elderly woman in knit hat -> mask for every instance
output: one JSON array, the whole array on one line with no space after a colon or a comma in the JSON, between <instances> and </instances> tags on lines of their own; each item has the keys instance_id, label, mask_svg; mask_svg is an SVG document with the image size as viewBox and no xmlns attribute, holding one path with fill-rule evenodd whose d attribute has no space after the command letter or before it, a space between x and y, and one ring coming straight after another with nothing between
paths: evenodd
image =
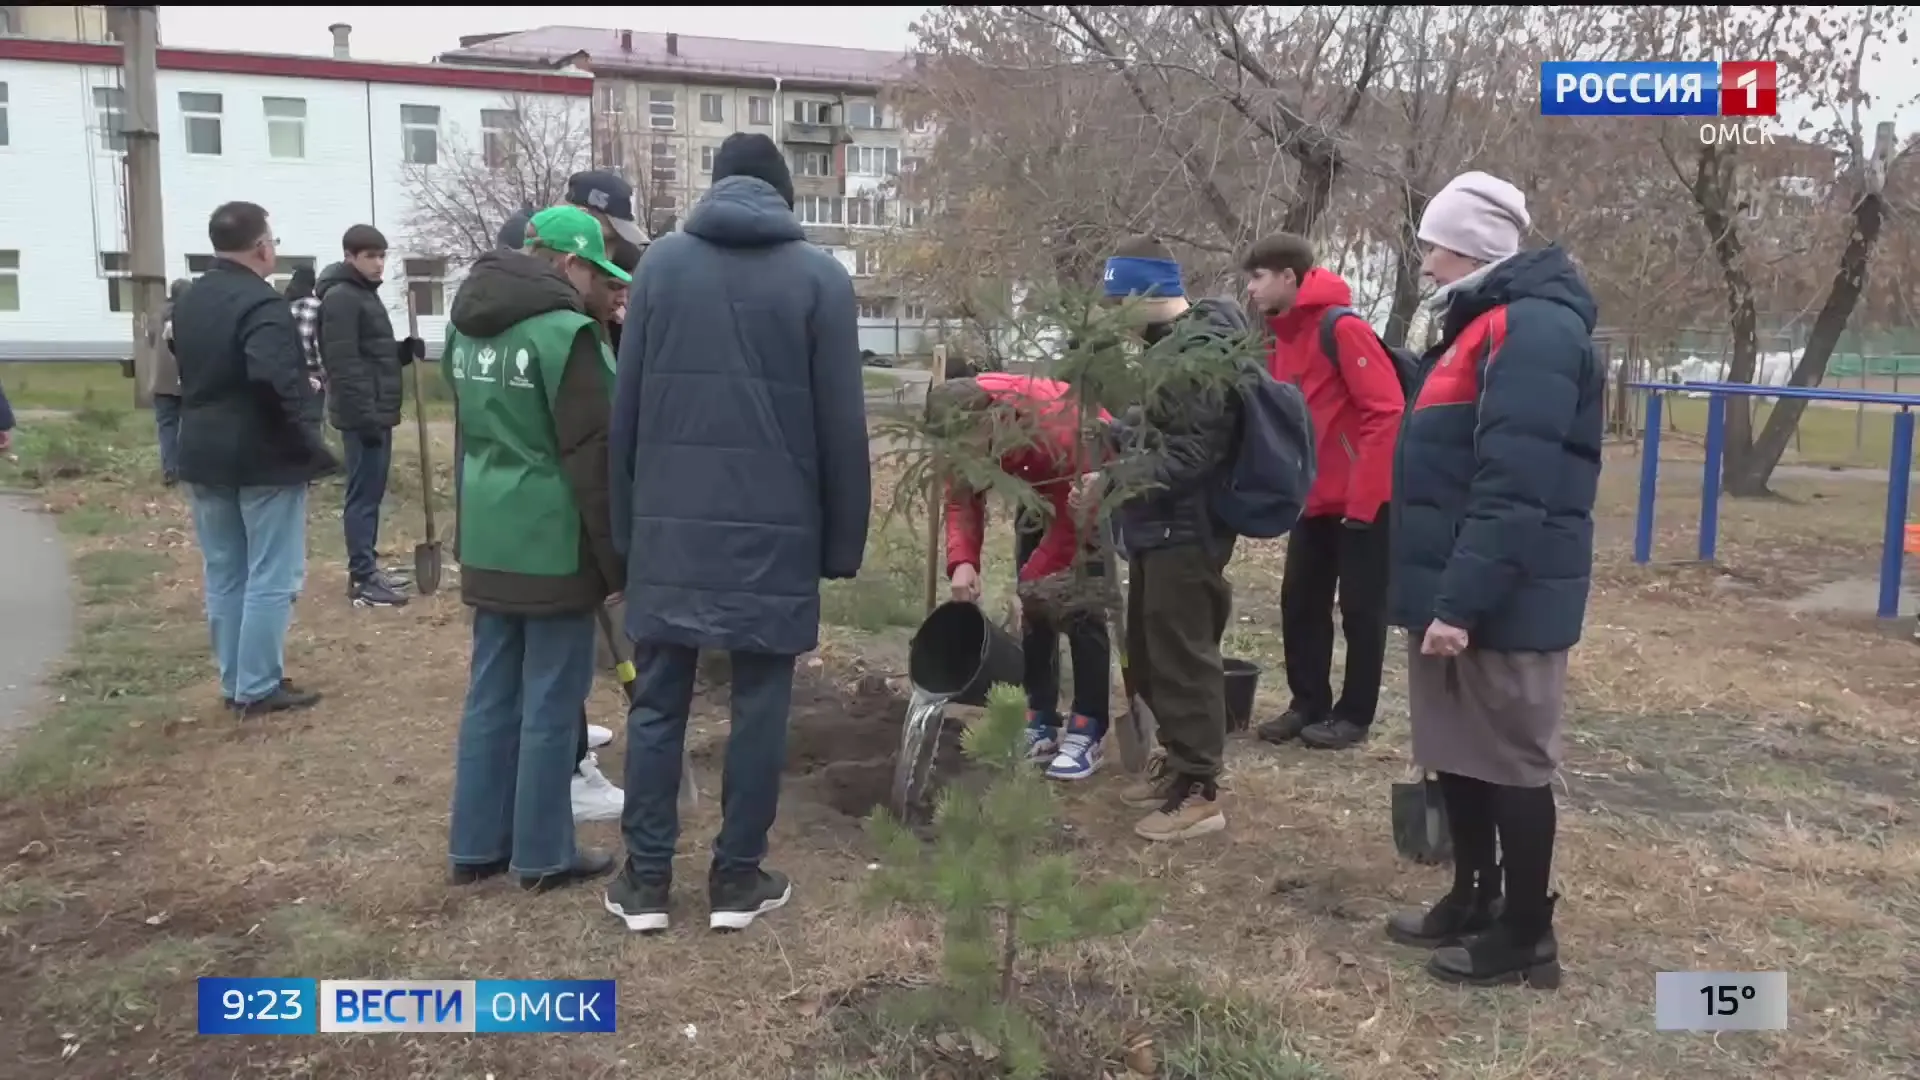
<instances>
[{"instance_id":1,"label":"elderly woman in knit hat","mask_svg":"<svg viewBox=\"0 0 1920 1080\"><path fill-rule=\"evenodd\" d=\"M1428 204L1417 234L1426 249L1422 272L1439 287L1429 303L1442 332L1424 359L1422 378L1399 441L1391 509L1391 621L1406 630L1413 757L1440 785L1455 854L1455 883L1437 904L1390 918L1387 935L1400 943L1433 949L1428 971L1442 981L1480 985L1523 983L1552 989L1560 978L1549 881L1555 832L1552 778L1561 760L1568 653L1581 634L1590 584L1593 547L1592 511L1601 467L1603 367L1592 345L1596 301L1577 269L1560 247L1520 250L1529 222L1524 195L1510 183L1479 171L1453 178Z\"/></svg>"}]
</instances>

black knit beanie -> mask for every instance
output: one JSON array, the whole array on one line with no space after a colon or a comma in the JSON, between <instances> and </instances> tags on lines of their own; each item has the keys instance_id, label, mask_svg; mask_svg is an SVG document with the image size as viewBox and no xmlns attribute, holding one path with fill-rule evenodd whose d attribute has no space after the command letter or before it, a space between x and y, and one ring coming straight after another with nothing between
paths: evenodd
<instances>
[{"instance_id":1,"label":"black knit beanie","mask_svg":"<svg viewBox=\"0 0 1920 1080\"><path fill-rule=\"evenodd\" d=\"M714 160L713 177L715 183L730 176L749 176L765 181L776 190L790 207L794 204L795 198L792 176L785 158L773 141L765 134L740 132L728 136L720 146Z\"/></svg>"}]
</instances>

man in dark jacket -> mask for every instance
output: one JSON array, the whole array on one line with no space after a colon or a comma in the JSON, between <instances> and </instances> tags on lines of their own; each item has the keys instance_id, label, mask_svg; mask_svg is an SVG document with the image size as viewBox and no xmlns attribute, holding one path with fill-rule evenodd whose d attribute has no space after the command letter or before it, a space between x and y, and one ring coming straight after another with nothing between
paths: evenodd
<instances>
[{"instance_id":1,"label":"man in dark jacket","mask_svg":"<svg viewBox=\"0 0 1920 1080\"><path fill-rule=\"evenodd\" d=\"M3 388L0 388L0 452L5 452L11 450L12 434L15 425L15 416Z\"/></svg>"},{"instance_id":2,"label":"man in dark jacket","mask_svg":"<svg viewBox=\"0 0 1920 1080\"><path fill-rule=\"evenodd\" d=\"M193 520L203 556L208 620L224 698L245 717L313 705L319 694L294 688L284 676L284 644L293 602L304 580L306 500L309 482L338 468L322 439L289 305L265 279L276 266L275 243L265 210L254 204L234 201L216 209L208 226L216 261L172 309L172 332L179 360L182 406L177 465L179 479L190 486Z\"/></svg>"},{"instance_id":3,"label":"man in dark jacket","mask_svg":"<svg viewBox=\"0 0 1920 1080\"><path fill-rule=\"evenodd\" d=\"M1315 265L1313 245L1303 237L1278 233L1255 244L1243 260L1249 296L1267 320L1272 335L1268 366L1273 379L1299 386L1312 415L1318 469L1301 518L1288 536L1281 596L1282 645L1291 700L1283 715L1258 727L1259 738L1277 744L1298 738L1304 746L1322 749L1351 748L1367 739L1377 710L1388 631L1386 605L1388 561L1386 507L1390 491L1393 448L1406 402L1397 369L1367 321L1351 311L1350 286L1334 272ZM1346 650L1341 692L1336 701L1331 684L1336 596ZM1349 311L1327 327L1328 316L1342 309Z\"/></svg>"},{"instance_id":4,"label":"man in dark jacket","mask_svg":"<svg viewBox=\"0 0 1920 1080\"><path fill-rule=\"evenodd\" d=\"M763 134L734 134L716 154L713 186L691 212L684 230L656 240L645 256L631 296L633 335L623 340L612 432L616 536L627 556L627 632L639 647L639 683L629 721L623 825L629 861L605 903L637 932L665 930L670 876L679 827L676 805L698 650L718 648L732 653L732 721L723 787L723 821L708 878L712 928L740 929L789 900L789 881L761 866L777 807L796 655L817 647L821 578L853 578L862 562L870 509L870 474L854 292L846 270L806 238L792 211L793 182L779 149Z\"/></svg>"},{"instance_id":5,"label":"man in dark jacket","mask_svg":"<svg viewBox=\"0 0 1920 1080\"><path fill-rule=\"evenodd\" d=\"M1224 829L1217 782L1227 738L1224 673L1220 645L1231 611L1231 587L1224 572L1234 550L1234 536L1214 517L1209 492L1213 481L1230 460L1238 417L1238 398L1229 387L1209 382L1180 390L1177 380L1126 413L1118 425L1123 460L1107 470L1113 483L1145 488L1117 511L1119 538L1130 559L1127 610L1127 655L1141 693L1153 710L1166 756L1146 779L1122 793L1127 804L1155 810L1135 826L1137 834L1151 840L1179 840ZM1124 243L1106 265L1105 292L1112 301L1131 298L1144 309L1147 356L1215 347L1222 339L1242 338L1250 330L1242 308L1230 301L1207 298L1191 304L1185 297L1179 264L1157 239L1138 237Z\"/></svg>"},{"instance_id":6,"label":"man in dark jacket","mask_svg":"<svg viewBox=\"0 0 1920 1080\"><path fill-rule=\"evenodd\" d=\"M555 207L534 216L527 252L491 252L477 259L456 298L441 366L456 396L461 443L455 553L462 567L462 599L475 609L469 694L461 723L450 836L451 881L462 885L512 869L528 889L545 890L601 874L613 867L610 856L576 848L568 795L576 758L576 723L593 681L596 608L616 596L623 573L609 514L607 425L614 363L602 326L624 291L627 275L608 259L597 222L577 208Z\"/></svg>"},{"instance_id":7,"label":"man in dark jacket","mask_svg":"<svg viewBox=\"0 0 1920 1080\"><path fill-rule=\"evenodd\" d=\"M1481 172L1467 172L1449 182L1428 204L1418 234L1427 249L1422 272L1441 286L1433 301L1441 327L1399 442L1392 503L1390 619L1408 631L1408 699L1414 761L1438 777L1454 848L1454 888L1431 908L1393 915L1386 928L1390 939L1434 950L1427 970L1442 981L1480 985L1523 981L1550 988L1560 977L1549 887L1556 826L1552 781L1561 760L1569 651L1581 636L1591 580L1594 536L1592 513L1601 472L1605 368L1591 341L1598 310L1590 289L1562 249L1519 250L1529 220L1523 195L1513 184Z\"/></svg>"},{"instance_id":8,"label":"man in dark jacket","mask_svg":"<svg viewBox=\"0 0 1920 1080\"><path fill-rule=\"evenodd\" d=\"M407 603L400 583L379 566L376 552L380 509L386 490L392 455L392 430L400 421L402 406L401 367L424 355L424 349L414 339L396 339L388 309L377 293L384 276L388 241L373 225L354 225L343 236L344 259L321 272L315 289L320 301L320 350L328 387L327 408L332 425L342 433L346 472L342 519L348 555L349 597L356 606L395 607Z\"/></svg>"},{"instance_id":9,"label":"man in dark jacket","mask_svg":"<svg viewBox=\"0 0 1920 1080\"><path fill-rule=\"evenodd\" d=\"M599 221L607 238L609 254L618 261L621 253L616 249L615 241L643 251L649 242L634 216L634 188L614 170L589 170L569 176L565 203L585 210ZM498 247L514 248L523 243L526 227L535 211L529 207L524 207L505 222L498 236Z\"/></svg>"}]
</instances>

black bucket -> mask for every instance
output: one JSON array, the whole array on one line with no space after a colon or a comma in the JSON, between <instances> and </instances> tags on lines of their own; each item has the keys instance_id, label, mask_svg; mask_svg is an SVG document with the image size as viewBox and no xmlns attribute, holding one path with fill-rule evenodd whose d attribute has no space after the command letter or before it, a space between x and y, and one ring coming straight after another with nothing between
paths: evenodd
<instances>
[{"instance_id":1,"label":"black bucket","mask_svg":"<svg viewBox=\"0 0 1920 1080\"><path fill-rule=\"evenodd\" d=\"M1261 667L1249 661L1226 657L1223 661L1227 723L1228 732L1245 731L1250 725Z\"/></svg>"},{"instance_id":2,"label":"black bucket","mask_svg":"<svg viewBox=\"0 0 1920 1080\"><path fill-rule=\"evenodd\" d=\"M953 704L984 707L990 687L998 683L1022 684L1024 672L1022 645L1002 628L994 624L977 605L953 600L936 608L916 631L910 646L909 675L914 686L925 693L947 698Z\"/></svg>"}]
</instances>

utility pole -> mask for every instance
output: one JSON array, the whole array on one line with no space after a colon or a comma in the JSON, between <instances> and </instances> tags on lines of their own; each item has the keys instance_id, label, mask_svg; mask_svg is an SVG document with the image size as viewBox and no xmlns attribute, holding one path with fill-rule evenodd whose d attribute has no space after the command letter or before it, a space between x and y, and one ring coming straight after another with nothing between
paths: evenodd
<instances>
[{"instance_id":1,"label":"utility pole","mask_svg":"<svg viewBox=\"0 0 1920 1080\"><path fill-rule=\"evenodd\" d=\"M109 6L109 27L123 46L122 83L125 96L124 128L128 258L132 296L132 337L136 407L151 408L149 375L160 334L167 289L162 198L159 109L157 85L158 21L156 6Z\"/></svg>"}]
</instances>

